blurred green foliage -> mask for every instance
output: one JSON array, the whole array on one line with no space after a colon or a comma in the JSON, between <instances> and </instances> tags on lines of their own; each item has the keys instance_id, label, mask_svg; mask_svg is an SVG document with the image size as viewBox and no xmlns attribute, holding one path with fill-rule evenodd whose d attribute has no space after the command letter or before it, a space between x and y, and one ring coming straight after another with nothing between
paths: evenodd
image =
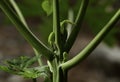
<instances>
[{"instance_id":1,"label":"blurred green foliage","mask_svg":"<svg viewBox=\"0 0 120 82\"><path fill-rule=\"evenodd\" d=\"M114 9L114 6L117 1L118 0L90 0L90 1L85 18L85 23L89 25L86 26L89 26L91 29L93 33L93 34L97 34L100 30L107 22L112 16L115 13L116 9ZM38 22L38 26L36 27L39 27L35 30L38 31L40 33L40 37L47 43L47 38L49 35L49 34L52 30L52 15L48 16L47 15L43 10L42 8L42 4L43 0L16 0L19 6L23 13L23 15L27 18L25 19L29 18L33 18L31 20L35 18L39 18L41 19L36 22ZM80 5L81 0L60 0L60 21L62 21L68 19L68 13L69 9L73 9L74 14L74 18L76 16L78 9ZM116 26L115 30L114 28L105 39L104 41L109 45L112 46L116 41L115 35L118 31L120 32Z\"/></svg>"},{"instance_id":2,"label":"blurred green foliage","mask_svg":"<svg viewBox=\"0 0 120 82\"><path fill-rule=\"evenodd\" d=\"M106 0L102 0L98 1L94 0L91 0L91 2L89 6L87 11L86 20L89 26L92 30L94 34L97 34L104 25L106 24L116 11L116 9L114 7L115 3L117 3L117 0L108 0L110 1ZM116 34L118 32L120 32L120 30L117 30L120 29L120 28L119 28L116 26L115 29L112 30L109 34L108 36L107 34L107 36L104 40L109 46L113 46L116 41L115 33Z\"/></svg>"}]
</instances>

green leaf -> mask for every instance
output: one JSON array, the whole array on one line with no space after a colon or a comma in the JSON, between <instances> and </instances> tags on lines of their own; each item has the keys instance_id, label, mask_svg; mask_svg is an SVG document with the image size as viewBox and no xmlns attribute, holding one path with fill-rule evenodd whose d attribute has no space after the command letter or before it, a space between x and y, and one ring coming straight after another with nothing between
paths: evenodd
<instances>
[{"instance_id":1,"label":"green leaf","mask_svg":"<svg viewBox=\"0 0 120 82\"><path fill-rule=\"evenodd\" d=\"M26 62L30 59L30 58L26 56L22 56L14 59L8 60L6 60L5 64L6 62L6 66L10 69L9 70L16 72L18 72L24 69L25 67Z\"/></svg>"},{"instance_id":2,"label":"green leaf","mask_svg":"<svg viewBox=\"0 0 120 82\"><path fill-rule=\"evenodd\" d=\"M47 82L49 79L49 82L50 82L50 71L49 67L46 65L37 67L29 68L28 66L34 63L38 60L38 57L36 57L30 58L26 56L24 56L10 60L7 60L5 64L6 65L0 65L0 70L13 74L19 75L24 77L27 78L32 78L43 77Z\"/></svg>"},{"instance_id":3,"label":"green leaf","mask_svg":"<svg viewBox=\"0 0 120 82\"><path fill-rule=\"evenodd\" d=\"M14 59L8 60L5 61L4 65L2 65L0 66L0 70L13 74L17 74L18 76L19 72L23 72L23 70L29 67L35 63L38 59L40 57L33 57L31 58L26 56L22 56Z\"/></svg>"},{"instance_id":4,"label":"green leaf","mask_svg":"<svg viewBox=\"0 0 120 82\"><path fill-rule=\"evenodd\" d=\"M9 67L4 66L0 66L0 70L7 72L12 72L7 68Z\"/></svg>"},{"instance_id":5,"label":"green leaf","mask_svg":"<svg viewBox=\"0 0 120 82\"><path fill-rule=\"evenodd\" d=\"M50 15L51 14L53 10L52 7L52 0L44 0L42 4L42 6L43 10L48 14L46 15Z\"/></svg>"},{"instance_id":6,"label":"green leaf","mask_svg":"<svg viewBox=\"0 0 120 82\"><path fill-rule=\"evenodd\" d=\"M40 76L45 78L48 77L49 77L49 72L50 74L49 67L45 65L46 66L42 66L31 68L27 68L25 69L21 72L19 72L19 76L20 75L26 78L36 78L40 77Z\"/></svg>"},{"instance_id":7,"label":"green leaf","mask_svg":"<svg viewBox=\"0 0 120 82\"><path fill-rule=\"evenodd\" d=\"M7 60L6 63L6 64L8 67L9 68L12 70L19 70L19 71L24 69L25 68L29 67L30 66L36 62L38 58L39 57L33 57L31 58L26 56L22 56L11 60Z\"/></svg>"}]
</instances>

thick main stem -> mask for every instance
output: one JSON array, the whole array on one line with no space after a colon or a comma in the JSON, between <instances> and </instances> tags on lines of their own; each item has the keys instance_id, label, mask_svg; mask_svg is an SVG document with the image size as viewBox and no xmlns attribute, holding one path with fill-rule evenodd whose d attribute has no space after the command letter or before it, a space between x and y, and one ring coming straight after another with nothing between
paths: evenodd
<instances>
[{"instance_id":1,"label":"thick main stem","mask_svg":"<svg viewBox=\"0 0 120 82\"><path fill-rule=\"evenodd\" d=\"M50 61L51 67L50 65L52 74L53 79L52 82L67 82L67 71L62 69L61 68L56 58L52 61Z\"/></svg>"},{"instance_id":2,"label":"thick main stem","mask_svg":"<svg viewBox=\"0 0 120 82\"><path fill-rule=\"evenodd\" d=\"M62 69L60 69L62 68L58 66L56 70L56 71L53 72L53 82L67 82L67 71L66 71Z\"/></svg>"},{"instance_id":3,"label":"thick main stem","mask_svg":"<svg viewBox=\"0 0 120 82\"><path fill-rule=\"evenodd\" d=\"M60 33L61 35L60 30L60 22L59 17L60 19L59 14L59 0L53 0L53 31L55 34L55 43L58 49L58 52L62 51L61 50L61 36Z\"/></svg>"}]
</instances>

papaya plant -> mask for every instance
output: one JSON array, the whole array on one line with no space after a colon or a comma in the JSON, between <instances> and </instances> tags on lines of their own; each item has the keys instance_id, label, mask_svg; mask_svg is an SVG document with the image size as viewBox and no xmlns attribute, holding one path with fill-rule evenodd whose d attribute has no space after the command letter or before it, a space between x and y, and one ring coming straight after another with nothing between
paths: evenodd
<instances>
[{"instance_id":1,"label":"papaya plant","mask_svg":"<svg viewBox=\"0 0 120 82\"><path fill-rule=\"evenodd\" d=\"M26 78L29 78L33 80L33 82L37 82L37 78L39 77L43 77L44 78L44 82L67 82L67 75L70 69L72 68L80 62L82 62L86 57L90 55L90 54L98 45L104 38L112 29L117 22L119 21L120 17L120 9L118 9L118 10L115 14L93 39L85 48L74 57L72 59L68 59L70 49L71 49L79 32L85 15L89 1L90 0L81 0L80 6L76 17L74 22L68 19L61 21L60 20L60 15L59 8L60 10L59 2L61 1L57 0L44 0L42 4L42 7L43 9L47 14L48 15L52 14L53 16L53 28L48 38L48 42L49 46L47 46L41 41L35 35L29 27L26 22L22 13L17 4L14 0L0 0L0 7L2 10L11 21L16 27L16 28L20 33L28 42L32 47L35 53L35 56L31 58L26 56L21 56L21 57L10 60L6 60L4 64L5 65L0 65L0 70L1 70L14 74L22 76ZM44 65L42 60L42 56L44 56L47 60L47 66L46 64ZM68 28L67 30L67 25L70 24L71 24L70 31ZM38 62L38 66L32 66L32 65L37 62Z\"/></svg>"}]
</instances>

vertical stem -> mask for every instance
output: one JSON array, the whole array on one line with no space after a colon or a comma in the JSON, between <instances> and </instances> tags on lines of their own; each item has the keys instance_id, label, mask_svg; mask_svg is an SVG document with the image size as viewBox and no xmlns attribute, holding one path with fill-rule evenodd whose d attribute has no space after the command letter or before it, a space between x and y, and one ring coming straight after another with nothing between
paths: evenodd
<instances>
[{"instance_id":1,"label":"vertical stem","mask_svg":"<svg viewBox=\"0 0 120 82\"><path fill-rule=\"evenodd\" d=\"M67 82L67 70L63 70L60 66L58 69L58 77L57 82Z\"/></svg>"},{"instance_id":2,"label":"vertical stem","mask_svg":"<svg viewBox=\"0 0 120 82\"><path fill-rule=\"evenodd\" d=\"M65 71L62 69L61 68L58 64L57 61L57 59L55 59L51 62L52 66L52 69L53 73L52 71L53 75L53 82L67 82L67 71Z\"/></svg>"},{"instance_id":3,"label":"vertical stem","mask_svg":"<svg viewBox=\"0 0 120 82\"><path fill-rule=\"evenodd\" d=\"M60 30L60 26L59 13L59 0L53 0L53 31L55 34L55 42L58 49L58 52L62 51L61 50L61 39Z\"/></svg>"},{"instance_id":4,"label":"vertical stem","mask_svg":"<svg viewBox=\"0 0 120 82\"><path fill-rule=\"evenodd\" d=\"M65 82L64 79L65 79L64 75L64 71L59 67L59 61L60 63L62 58L63 46L61 40L60 24L59 9L59 0L53 0L53 31L55 34L55 42L57 49L57 55L58 55L60 59L57 59L57 58L53 60L52 67L53 65L53 82Z\"/></svg>"},{"instance_id":5,"label":"vertical stem","mask_svg":"<svg viewBox=\"0 0 120 82\"><path fill-rule=\"evenodd\" d=\"M59 72L60 72L59 76L60 74L60 82L67 82L68 72L67 70L63 70L60 66Z\"/></svg>"},{"instance_id":6,"label":"vertical stem","mask_svg":"<svg viewBox=\"0 0 120 82\"><path fill-rule=\"evenodd\" d=\"M52 73L53 75L52 74L53 80L53 82L57 82L58 73L57 70L57 65L58 67L57 63L57 59L55 58L54 60L50 62L52 66L51 70L52 68Z\"/></svg>"}]
</instances>

